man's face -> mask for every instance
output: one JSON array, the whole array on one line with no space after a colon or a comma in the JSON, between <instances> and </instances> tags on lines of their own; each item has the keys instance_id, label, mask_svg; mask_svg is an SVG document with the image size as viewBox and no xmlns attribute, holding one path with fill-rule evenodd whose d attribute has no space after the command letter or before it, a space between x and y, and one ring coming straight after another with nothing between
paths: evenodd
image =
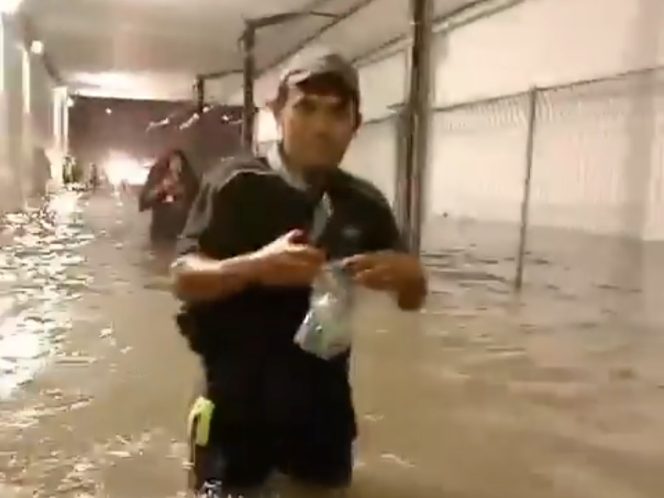
<instances>
[{"instance_id":1,"label":"man's face","mask_svg":"<svg viewBox=\"0 0 664 498\"><path fill-rule=\"evenodd\" d=\"M332 169L339 165L359 124L353 99L343 97L341 92L322 91L303 85L288 87L288 94L283 107L275 113L283 134L283 145L289 161L296 167L310 172Z\"/></svg>"}]
</instances>

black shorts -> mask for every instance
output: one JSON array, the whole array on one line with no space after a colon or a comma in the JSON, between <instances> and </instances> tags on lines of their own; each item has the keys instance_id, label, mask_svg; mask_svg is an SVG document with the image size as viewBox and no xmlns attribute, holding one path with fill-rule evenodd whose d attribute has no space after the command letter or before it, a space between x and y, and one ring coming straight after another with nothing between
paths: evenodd
<instances>
[{"instance_id":1,"label":"black shorts","mask_svg":"<svg viewBox=\"0 0 664 498\"><path fill-rule=\"evenodd\" d=\"M254 390L247 379L244 385L232 371L225 378L234 378L233 382L225 383L214 403L203 397L198 400L190 417L191 458L192 468L190 483L194 489L199 489L207 481L222 482L226 493L260 487L275 470L303 483L333 488L348 486L352 478L353 456L353 444L356 434L356 425L346 367L343 362L333 368L321 361L299 353L295 356L285 357L281 367L273 360L269 375L261 381L262 394L250 400L243 397Z\"/></svg>"},{"instance_id":2,"label":"black shorts","mask_svg":"<svg viewBox=\"0 0 664 498\"><path fill-rule=\"evenodd\" d=\"M197 432L201 430L201 415L193 414L190 435L190 456L191 460L190 485L195 491L200 490L205 483L216 482L223 483L225 493L240 492L262 486L273 471L278 471L302 483L334 488L348 486L352 478L353 456L353 436L339 437L338 431L309 433L301 427L292 431L276 431L271 427L249 425L226 431L222 439L215 441L197 440Z\"/></svg>"}]
</instances>

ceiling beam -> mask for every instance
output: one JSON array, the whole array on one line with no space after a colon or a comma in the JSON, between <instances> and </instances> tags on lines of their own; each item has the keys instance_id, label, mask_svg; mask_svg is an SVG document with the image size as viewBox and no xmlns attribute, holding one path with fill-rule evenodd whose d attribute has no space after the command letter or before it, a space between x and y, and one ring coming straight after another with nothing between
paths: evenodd
<instances>
[{"instance_id":1,"label":"ceiling beam","mask_svg":"<svg viewBox=\"0 0 664 498\"><path fill-rule=\"evenodd\" d=\"M434 34L447 33L482 19L513 8L528 0L507 0L502 3L496 0L476 0L439 15L433 18ZM385 41L353 58L352 62L356 65L363 66L376 62L375 56L392 47L396 47L377 59L380 60L405 50L403 44L409 41L411 37L410 33L402 33ZM455 23L456 18L461 20ZM449 26L445 26L449 22ZM440 26L443 26L441 31Z\"/></svg>"},{"instance_id":2,"label":"ceiling beam","mask_svg":"<svg viewBox=\"0 0 664 498\"><path fill-rule=\"evenodd\" d=\"M259 70L257 74L257 78L263 75L269 71L276 68L282 63L292 57L308 45L316 40L325 33L345 20L356 14L356 13L372 4L376 0L360 0L345 11L339 14L311 35L305 38L294 47L274 60L265 67Z\"/></svg>"}]
</instances>

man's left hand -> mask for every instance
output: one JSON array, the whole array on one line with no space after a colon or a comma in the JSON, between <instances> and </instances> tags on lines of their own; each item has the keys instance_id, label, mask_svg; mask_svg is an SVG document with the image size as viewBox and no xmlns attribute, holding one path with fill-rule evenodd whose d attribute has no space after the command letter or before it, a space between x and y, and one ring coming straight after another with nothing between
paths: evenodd
<instances>
[{"instance_id":1,"label":"man's left hand","mask_svg":"<svg viewBox=\"0 0 664 498\"><path fill-rule=\"evenodd\" d=\"M359 255L348 258L344 262L344 266L353 276L355 282L370 289L381 291L392 291L397 293L399 305L402 309L412 310L420 308L426 296L427 290L426 279L421 264L417 258L407 254L394 251L383 251Z\"/></svg>"}]
</instances>

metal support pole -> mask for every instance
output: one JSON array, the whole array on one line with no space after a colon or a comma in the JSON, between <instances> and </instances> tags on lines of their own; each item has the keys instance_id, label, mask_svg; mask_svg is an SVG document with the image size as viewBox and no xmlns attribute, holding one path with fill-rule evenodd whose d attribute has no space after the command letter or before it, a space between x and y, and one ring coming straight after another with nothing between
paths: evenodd
<instances>
[{"instance_id":1,"label":"metal support pole","mask_svg":"<svg viewBox=\"0 0 664 498\"><path fill-rule=\"evenodd\" d=\"M407 111L407 154L405 166L406 184L403 198L406 212L406 234L410 250L416 254L420 253L423 203L423 181L427 166L429 134L431 62L431 47L433 12L433 0L411 0L411 8L413 39L411 54L410 84Z\"/></svg>"},{"instance_id":2,"label":"metal support pole","mask_svg":"<svg viewBox=\"0 0 664 498\"><path fill-rule=\"evenodd\" d=\"M205 102L205 83L203 77L197 77L195 86L197 103L197 111L200 116L203 112Z\"/></svg>"},{"instance_id":3,"label":"metal support pole","mask_svg":"<svg viewBox=\"0 0 664 498\"><path fill-rule=\"evenodd\" d=\"M242 39L244 54L244 66L243 70L244 80L244 104L242 134L242 141L243 145L247 151L251 151L253 146L255 105L254 98L254 87L256 72L255 52L256 32L256 26L251 22L247 22L245 31Z\"/></svg>"},{"instance_id":4,"label":"metal support pole","mask_svg":"<svg viewBox=\"0 0 664 498\"><path fill-rule=\"evenodd\" d=\"M409 139L408 135L409 125L409 118L407 108L403 107L398 111L395 135L395 139L397 142L396 163L397 165L395 177L395 213L399 228L405 237L409 233L408 194L409 177L411 176L408 170L409 164Z\"/></svg>"},{"instance_id":5,"label":"metal support pole","mask_svg":"<svg viewBox=\"0 0 664 498\"><path fill-rule=\"evenodd\" d=\"M532 171L534 155L534 141L536 125L538 88L532 88L529 93L528 120L528 124L526 146L524 183L521 210L521 221L515 281L514 285L517 292L522 290L523 283L523 279L527 242L531 188Z\"/></svg>"}]
</instances>

